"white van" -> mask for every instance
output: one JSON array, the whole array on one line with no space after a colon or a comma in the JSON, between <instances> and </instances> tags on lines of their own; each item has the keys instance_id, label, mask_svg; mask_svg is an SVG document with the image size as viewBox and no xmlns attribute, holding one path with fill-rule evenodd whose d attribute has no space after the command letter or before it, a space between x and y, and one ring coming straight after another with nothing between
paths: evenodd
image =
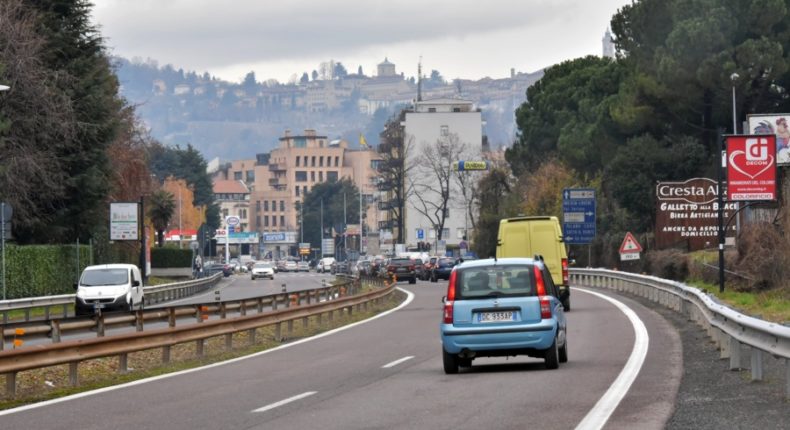
<instances>
[{"instance_id":1,"label":"white van","mask_svg":"<svg viewBox=\"0 0 790 430\"><path fill-rule=\"evenodd\" d=\"M131 264L92 265L85 268L76 286L75 315L90 315L98 311L117 310L124 310L131 311L144 308L144 293L142 276L138 267Z\"/></svg>"},{"instance_id":2,"label":"white van","mask_svg":"<svg viewBox=\"0 0 790 430\"><path fill-rule=\"evenodd\" d=\"M316 271L320 273L325 273L330 271L332 264L336 262L335 261L334 257L325 257L321 259L317 263L316 267Z\"/></svg>"}]
</instances>

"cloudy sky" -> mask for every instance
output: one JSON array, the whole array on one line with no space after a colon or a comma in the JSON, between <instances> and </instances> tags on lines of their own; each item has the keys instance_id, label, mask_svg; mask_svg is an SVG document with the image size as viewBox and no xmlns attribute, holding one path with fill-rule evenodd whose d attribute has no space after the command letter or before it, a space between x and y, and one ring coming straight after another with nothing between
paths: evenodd
<instances>
[{"instance_id":1,"label":"cloudy sky","mask_svg":"<svg viewBox=\"0 0 790 430\"><path fill-rule=\"evenodd\" d=\"M524 72L531 72L561 61L590 54L600 55L602 37L612 17L628 0L379 0L231 0L223 3L213 0L94 0L94 18L113 54L128 57L152 58L162 64L211 74L230 81L239 81L252 69L260 81L273 78L286 83L293 75L318 69L320 61L341 61L351 73L361 65L365 74L374 75L376 65L386 57L408 76L416 76L420 55L425 74L436 68L447 79L460 78L507 77L511 68Z\"/></svg>"}]
</instances>

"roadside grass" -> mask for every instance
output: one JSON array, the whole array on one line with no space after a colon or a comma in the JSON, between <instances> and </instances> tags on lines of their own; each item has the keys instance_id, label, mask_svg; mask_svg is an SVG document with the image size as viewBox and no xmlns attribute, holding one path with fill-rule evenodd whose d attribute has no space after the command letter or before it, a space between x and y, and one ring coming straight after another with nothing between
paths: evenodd
<instances>
[{"instance_id":1,"label":"roadside grass","mask_svg":"<svg viewBox=\"0 0 790 430\"><path fill-rule=\"evenodd\" d=\"M725 288L724 293L719 293L719 286L713 284L700 281L688 281L688 285L703 289L717 297L721 301L744 314L768 321L780 323L786 323L790 322L790 288L783 288L760 292L740 292Z\"/></svg>"},{"instance_id":2,"label":"roadside grass","mask_svg":"<svg viewBox=\"0 0 790 430\"><path fill-rule=\"evenodd\" d=\"M248 331L237 333L232 336L232 349L227 351L224 336L207 339L204 345L204 355L200 358L196 353L196 342L190 342L172 346L170 353L170 363L162 363L162 349L147 350L129 354L126 373L119 373L119 358L111 357L81 362L79 366L79 384L76 388L69 385L69 365L55 366L22 372L17 375L17 398L10 398L5 392L0 398L0 409L7 409L142 379L194 368L267 350L291 342L369 318L399 305L407 295L397 290L379 305L370 304L367 311L356 311L351 314L335 312L333 320L329 321L326 315L322 316L320 322L317 316L310 317L306 329L302 320L293 321L293 329L289 334L288 323L283 323L281 327L281 338L276 340L274 327L265 327L255 330L255 345L250 345Z\"/></svg>"}]
</instances>

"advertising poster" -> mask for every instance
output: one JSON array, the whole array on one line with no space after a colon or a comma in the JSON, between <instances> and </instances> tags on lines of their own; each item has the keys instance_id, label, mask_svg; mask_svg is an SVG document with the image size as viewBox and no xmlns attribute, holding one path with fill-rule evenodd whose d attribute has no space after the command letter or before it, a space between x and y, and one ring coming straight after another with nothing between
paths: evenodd
<instances>
[{"instance_id":1,"label":"advertising poster","mask_svg":"<svg viewBox=\"0 0 790 430\"><path fill-rule=\"evenodd\" d=\"M757 114L748 116L747 120L748 124L748 133L754 135L775 135L776 141L776 162L778 166L790 165L790 128L787 126L790 121L790 114Z\"/></svg>"},{"instance_id":2,"label":"advertising poster","mask_svg":"<svg viewBox=\"0 0 790 430\"><path fill-rule=\"evenodd\" d=\"M776 154L776 135L739 135L726 137L727 169L727 180L728 184L727 201L772 201L777 199L776 184L777 173Z\"/></svg>"}]
</instances>

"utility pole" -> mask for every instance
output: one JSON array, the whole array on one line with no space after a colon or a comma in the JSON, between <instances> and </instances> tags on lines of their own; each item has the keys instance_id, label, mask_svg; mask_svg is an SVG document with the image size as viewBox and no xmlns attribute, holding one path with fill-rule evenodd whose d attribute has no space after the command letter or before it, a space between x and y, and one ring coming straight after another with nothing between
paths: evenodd
<instances>
[{"instance_id":1,"label":"utility pole","mask_svg":"<svg viewBox=\"0 0 790 430\"><path fill-rule=\"evenodd\" d=\"M343 248L344 254L347 259L347 226L346 203L346 194L344 190L343 197L343 227L344 225L343 232Z\"/></svg>"},{"instance_id":2,"label":"utility pole","mask_svg":"<svg viewBox=\"0 0 790 430\"><path fill-rule=\"evenodd\" d=\"M321 198L320 203L320 219L321 227L320 225L321 230L320 235L321 241L320 239L321 257L322 259L324 256L323 242L324 236L323 212L323 198Z\"/></svg>"},{"instance_id":3,"label":"utility pole","mask_svg":"<svg viewBox=\"0 0 790 430\"><path fill-rule=\"evenodd\" d=\"M362 200L363 196L362 192L362 188L360 186L359 191L359 248L358 250L361 255L362 249L362 239L363 225L363 221Z\"/></svg>"}]
</instances>

